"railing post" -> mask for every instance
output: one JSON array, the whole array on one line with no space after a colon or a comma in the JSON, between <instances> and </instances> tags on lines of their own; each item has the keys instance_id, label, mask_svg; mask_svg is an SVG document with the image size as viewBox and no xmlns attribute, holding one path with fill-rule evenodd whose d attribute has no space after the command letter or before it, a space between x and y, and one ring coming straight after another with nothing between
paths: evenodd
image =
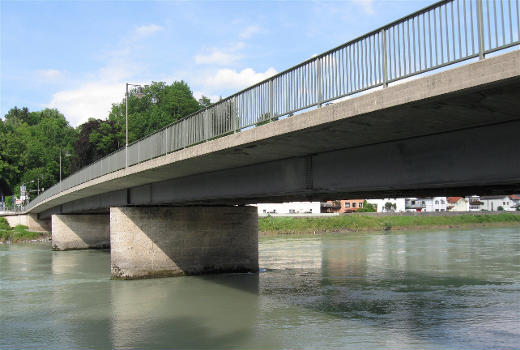
<instances>
[{"instance_id":1,"label":"railing post","mask_svg":"<svg viewBox=\"0 0 520 350\"><path fill-rule=\"evenodd\" d=\"M317 58L317 96L318 108L321 108L322 104L322 99L323 101L322 94L322 75L321 62L321 58Z\"/></svg>"},{"instance_id":2,"label":"railing post","mask_svg":"<svg viewBox=\"0 0 520 350\"><path fill-rule=\"evenodd\" d=\"M382 36L382 52L383 56L382 63L383 82L383 86L385 89L388 85L388 65L387 61L386 36L386 31L387 30L383 29L381 30Z\"/></svg>"},{"instance_id":3,"label":"railing post","mask_svg":"<svg viewBox=\"0 0 520 350\"><path fill-rule=\"evenodd\" d=\"M269 80L269 114L271 121L274 117L274 98L273 83L273 79Z\"/></svg>"},{"instance_id":4,"label":"railing post","mask_svg":"<svg viewBox=\"0 0 520 350\"><path fill-rule=\"evenodd\" d=\"M229 112L231 121L234 123L234 131L235 133L240 131L239 128L239 121L237 117L236 119L234 115L233 114L233 106L232 99L230 99L228 103L229 103Z\"/></svg>"},{"instance_id":5,"label":"railing post","mask_svg":"<svg viewBox=\"0 0 520 350\"><path fill-rule=\"evenodd\" d=\"M166 127L165 130L165 156L168 152L168 127Z\"/></svg>"},{"instance_id":6,"label":"railing post","mask_svg":"<svg viewBox=\"0 0 520 350\"><path fill-rule=\"evenodd\" d=\"M484 51L485 53L484 38L484 32L483 15L483 11L482 0L477 0L477 21L478 31L479 53L479 60L481 60L485 58Z\"/></svg>"}]
</instances>

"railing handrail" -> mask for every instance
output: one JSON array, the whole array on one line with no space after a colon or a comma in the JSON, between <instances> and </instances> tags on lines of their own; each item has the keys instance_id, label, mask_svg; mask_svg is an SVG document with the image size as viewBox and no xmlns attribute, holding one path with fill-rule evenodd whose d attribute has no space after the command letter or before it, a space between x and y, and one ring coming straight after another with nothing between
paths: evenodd
<instances>
[{"instance_id":1,"label":"railing handrail","mask_svg":"<svg viewBox=\"0 0 520 350\"><path fill-rule=\"evenodd\" d=\"M213 104L179 119L128 145L129 148L146 140L150 140L166 130L164 144L156 143L154 147L164 147L164 152L158 153L151 149L142 151L149 154L141 160L141 154L137 153L137 161L131 165L205 141L257 125L261 122L316 106L320 107L324 103L380 86L386 87L389 83L477 57L483 59L485 54L520 44L520 6L518 0L512 6L512 1L507 2L505 16L502 0L500 4L501 16L497 17L496 0L442 0L412 13L302 62L248 87ZM93 174L98 163L126 151L124 146L75 172L64 180L72 182L69 188L78 185L73 181L86 181L125 168L109 164L109 169ZM58 188L57 183L28 204L28 209L52 194ZM490 19L490 1L494 4L494 20ZM206 118L208 110L215 117L210 120ZM506 41L505 22L509 25ZM174 138L167 130L177 133ZM498 31L503 35L499 43ZM332 61L338 58L343 61L337 63ZM458 41L454 40L457 29ZM464 38L464 51L462 44L462 34ZM450 13L451 27L449 23L448 12ZM455 23L455 2L457 10ZM475 28L477 45L475 49ZM501 19L501 29L497 24ZM492 34L492 22L495 28ZM279 95L274 94L275 87ZM431 19L433 15L433 31ZM484 32L487 23L487 33Z\"/></svg>"}]
</instances>

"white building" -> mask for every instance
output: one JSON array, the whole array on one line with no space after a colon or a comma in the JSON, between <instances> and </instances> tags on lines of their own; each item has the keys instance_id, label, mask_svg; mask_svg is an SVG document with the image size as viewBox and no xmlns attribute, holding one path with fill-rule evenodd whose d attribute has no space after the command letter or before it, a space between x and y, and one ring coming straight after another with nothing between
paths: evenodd
<instances>
[{"instance_id":1,"label":"white building","mask_svg":"<svg viewBox=\"0 0 520 350\"><path fill-rule=\"evenodd\" d=\"M374 204L377 208L377 212L404 212L405 210L405 198L384 198L382 199L367 199L367 203ZM391 209L387 209L387 203L391 203ZM389 208L390 206L390 205L388 205Z\"/></svg>"},{"instance_id":2,"label":"white building","mask_svg":"<svg viewBox=\"0 0 520 350\"><path fill-rule=\"evenodd\" d=\"M283 203L261 203L257 204L258 212L260 214L320 214L320 202L285 202Z\"/></svg>"},{"instance_id":3,"label":"white building","mask_svg":"<svg viewBox=\"0 0 520 350\"><path fill-rule=\"evenodd\" d=\"M514 203L511 207L515 209L516 210L520 210L520 195L510 195L509 197L512 202Z\"/></svg>"},{"instance_id":4,"label":"white building","mask_svg":"<svg viewBox=\"0 0 520 350\"><path fill-rule=\"evenodd\" d=\"M447 210L447 197L427 197L423 198L405 198L405 211L426 212L441 212Z\"/></svg>"},{"instance_id":5,"label":"white building","mask_svg":"<svg viewBox=\"0 0 520 350\"><path fill-rule=\"evenodd\" d=\"M480 210L493 211L503 210L506 211L512 211L516 210L515 205L516 203L507 195L503 195L499 196L481 196L479 200L483 203L480 206Z\"/></svg>"},{"instance_id":6,"label":"white building","mask_svg":"<svg viewBox=\"0 0 520 350\"><path fill-rule=\"evenodd\" d=\"M424 211L429 212L438 212L447 211L447 197L435 197L431 198L425 198L426 206Z\"/></svg>"},{"instance_id":7,"label":"white building","mask_svg":"<svg viewBox=\"0 0 520 350\"><path fill-rule=\"evenodd\" d=\"M450 211L462 212L469 211L469 200L468 198L460 197L447 197L447 201L448 205L447 210Z\"/></svg>"}]
</instances>

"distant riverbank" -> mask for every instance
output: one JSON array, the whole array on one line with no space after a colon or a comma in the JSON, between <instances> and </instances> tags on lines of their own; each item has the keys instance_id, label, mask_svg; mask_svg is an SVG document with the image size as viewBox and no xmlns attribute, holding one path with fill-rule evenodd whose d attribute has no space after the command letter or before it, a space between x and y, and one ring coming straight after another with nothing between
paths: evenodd
<instances>
[{"instance_id":1,"label":"distant riverbank","mask_svg":"<svg viewBox=\"0 0 520 350\"><path fill-rule=\"evenodd\" d=\"M354 232L363 231L415 230L424 229L440 229L472 227L501 226L520 226L520 215L515 213L489 213L449 215L372 215L365 213L320 217L267 217L259 218L259 235L294 234L306 234L345 231L350 231Z\"/></svg>"},{"instance_id":2,"label":"distant riverbank","mask_svg":"<svg viewBox=\"0 0 520 350\"><path fill-rule=\"evenodd\" d=\"M13 228L11 228L5 218L0 218L0 243L10 242L15 243L21 242L36 241L46 241L50 238L50 234L45 232L34 232L28 231L28 226L18 225Z\"/></svg>"}]
</instances>

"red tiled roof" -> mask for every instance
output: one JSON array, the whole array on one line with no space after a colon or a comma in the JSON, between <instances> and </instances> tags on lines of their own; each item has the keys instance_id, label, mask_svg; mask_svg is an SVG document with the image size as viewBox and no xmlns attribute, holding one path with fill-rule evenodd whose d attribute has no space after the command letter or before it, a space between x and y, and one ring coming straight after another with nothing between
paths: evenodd
<instances>
[{"instance_id":1,"label":"red tiled roof","mask_svg":"<svg viewBox=\"0 0 520 350\"><path fill-rule=\"evenodd\" d=\"M510 195L509 197L514 200L520 200L520 196L516 195Z\"/></svg>"},{"instance_id":2,"label":"red tiled roof","mask_svg":"<svg viewBox=\"0 0 520 350\"><path fill-rule=\"evenodd\" d=\"M464 197L447 197L447 201L450 203L455 203L459 201L459 200L463 198Z\"/></svg>"}]
</instances>

